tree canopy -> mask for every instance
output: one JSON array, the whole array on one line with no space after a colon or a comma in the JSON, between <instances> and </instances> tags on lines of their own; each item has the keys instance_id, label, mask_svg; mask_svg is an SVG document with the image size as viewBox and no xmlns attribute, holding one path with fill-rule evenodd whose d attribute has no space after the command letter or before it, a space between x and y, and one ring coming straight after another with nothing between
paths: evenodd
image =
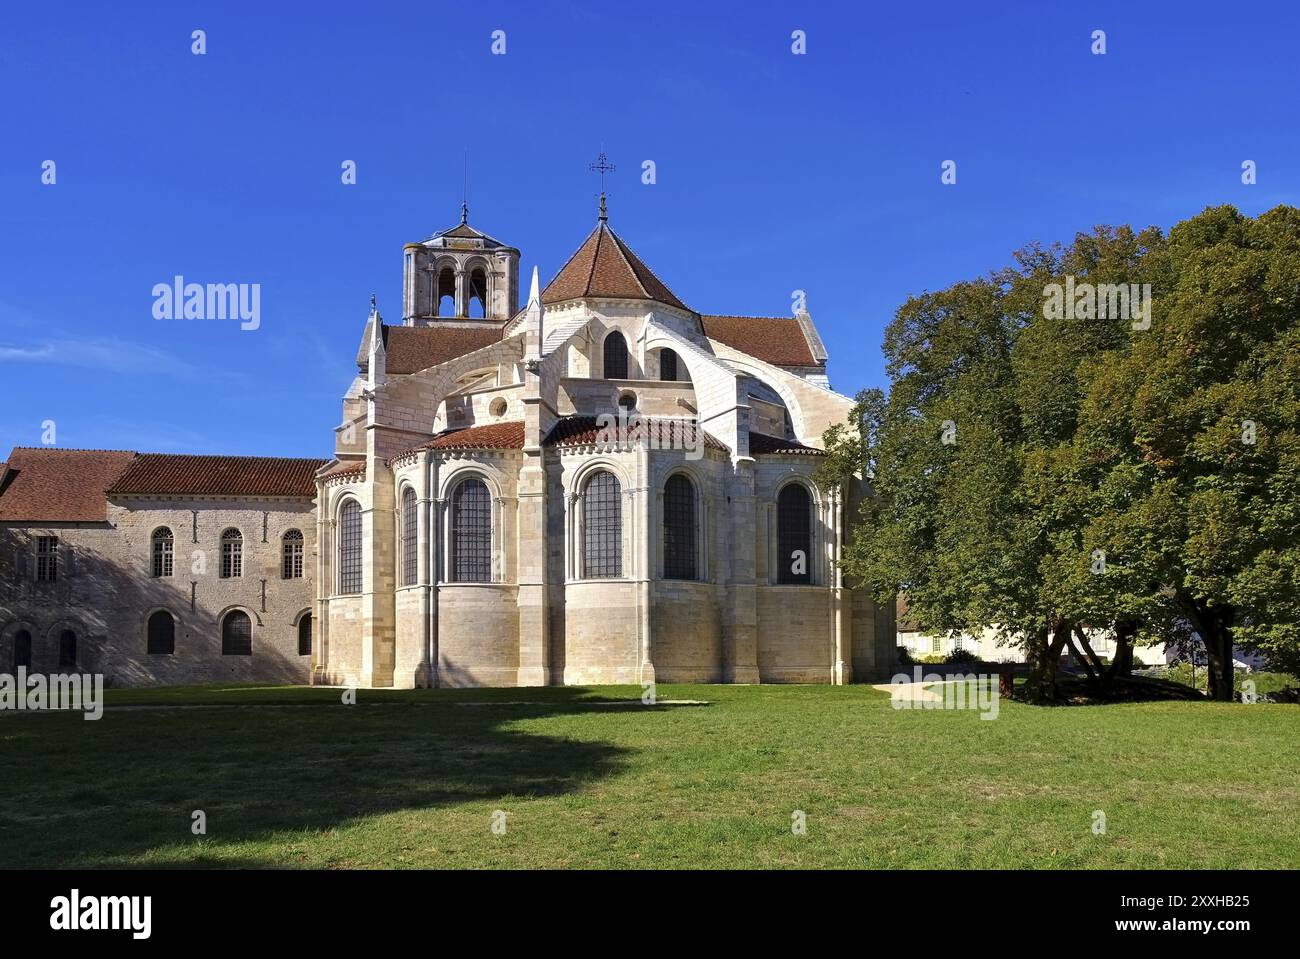
<instances>
[{"instance_id":1,"label":"tree canopy","mask_svg":"<svg viewBox=\"0 0 1300 959\"><path fill-rule=\"evenodd\" d=\"M1085 626L1108 629L1123 643L1185 640L1195 631L1209 654L1211 696L1231 697L1233 645L1255 647L1277 657L1295 656L1300 637L1300 210L1281 206L1253 220L1226 206L1208 209L1170 230L1098 227L1067 246L1027 246L1002 271L911 298L901 306L884 335L891 391L862 393L852 423L828 430L823 482L864 474L872 484L859 533L845 548L845 569L884 602L905 590L912 618L929 631L997 629L1008 641L1022 644L1033 667L1030 695L1051 698L1061 651L1080 647L1089 672L1103 667L1089 646Z\"/></svg>"}]
</instances>

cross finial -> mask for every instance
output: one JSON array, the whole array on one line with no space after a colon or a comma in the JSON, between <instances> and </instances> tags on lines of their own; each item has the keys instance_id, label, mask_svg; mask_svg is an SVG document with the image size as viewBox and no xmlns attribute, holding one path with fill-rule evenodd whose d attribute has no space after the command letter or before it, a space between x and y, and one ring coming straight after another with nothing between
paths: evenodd
<instances>
[{"instance_id":1,"label":"cross finial","mask_svg":"<svg viewBox=\"0 0 1300 959\"><path fill-rule=\"evenodd\" d=\"M588 166L591 171L600 173L601 179L600 208L599 217L600 221L607 221L605 182L605 174L615 172L616 168L614 164L610 162L602 148L596 161Z\"/></svg>"},{"instance_id":2,"label":"cross finial","mask_svg":"<svg viewBox=\"0 0 1300 959\"><path fill-rule=\"evenodd\" d=\"M377 301L376 294L372 293L370 296L370 305L371 313L374 314L377 309Z\"/></svg>"}]
</instances>

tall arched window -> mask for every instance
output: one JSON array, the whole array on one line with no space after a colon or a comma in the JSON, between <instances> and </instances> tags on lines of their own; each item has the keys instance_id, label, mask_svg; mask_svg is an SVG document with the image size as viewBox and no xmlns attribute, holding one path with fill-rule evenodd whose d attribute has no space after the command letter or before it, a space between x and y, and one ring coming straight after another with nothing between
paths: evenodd
<instances>
[{"instance_id":1,"label":"tall arched window","mask_svg":"<svg viewBox=\"0 0 1300 959\"><path fill-rule=\"evenodd\" d=\"M482 267L476 267L470 273L468 279L469 284L466 315L471 318L485 318L487 314L487 273Z\"/></svg>"},{"instance_id":2,"label":"tall arched window","mask_svg":"<svg viewBox=\"0 0 1300 959\"><path fill-rule=\"evenodd\" d=\"M159 527L152 535L152 576L156 578L165 578L173 576L174 562L174 538L171 530L166 527Z\"/></svg>"},{"instance_id":3,"label":"tall arched window","mask_svg":"<svg viewBox=\"0 0 1300 959\"><path fill-rule=\"evenodd\" d=\"M311 655L312 649L312 617L310 613L306 613L299 619L298 626L298 654L301 656L307 656Z\"/></svg>"},{"instance_id":4,"label":"tall arched window","mask_svg":"<svg viewBox=\"0 0 1300 959\"><path fill-rule=\"evenodd\" d=\"M697 580L696 495L694 486L684 475L676 474L665 483L663 502L664 516L664 577L669 579Z\"/></svg>"},{"instance_id":5,"label":"tall arched window","mask_svg":"<svg viewBox=\"0 0 1300 959\"><path fill-rule=\"evenodd\" d=\"M587 578L616 578L622 576L622 533L621 490L617 478L606 469L595 473L586 484L582 501L583 542L582 575Z\"/></svg>"},{"instance_id":6,"label":"tall arched window","mask_svg":"<svg viewBox=\"0 0 1300 959\"><path fill-rule=\"evenodd\" d=\"M170 655L175 653L175 621L172 615L166 610L158 610L151 614L147 622L147 654Z\"/></svg>"},{"instance_id":7,"label":"tall arched window","mask_svg":"<svg viewBox=\"0 0 1300 959\"><path fill-rule=\"evenodd\" d=\"M660 353L660 381L676 381L678 378L678 357L674 350L663 348Z\"/></svg>"},{"instance_id":8,"label":"tall arched window","mask_svg":"<svg viewBox=\"0 0 1300 959\"><path fill-rule=\"evenodd\" d=\"M811 538L811 498L806 487L799 483L793 482L784 487L778 496L777 513L778 532L777 581L784 584L806 584L811 582L810 565L812 561Z\"/></svg>"},{"instance_id":9,"label":"tall arched window","mask_svg":"<svg viewBox=\"0 0 1300 959\"><path fill-rule=\"evenodd\" d=\"M623 335L616 330L606 336L603 346L603 370L605 379L628 379L629 360L628 349Z\"/></svg>"},{"instance_id":10,"label":"tall arched window","mask_svg":"<svg viewBox=\"0 0 1300 959\"><path fill-rule=\"evenodd\" d=\"M222 624L222 655L251 655L252 650L251 619L247 614L240 610L233 610L224 617Z\"/></svg>"},{"instance_id":11,"label":"tall arched window","mask_svg":"<svg viewBox=\"0 0 1300 959\"><path fill-rule=\"evenodd\" d=\"M224 531L221 537L221 555L220 578L242 578L242 535L239 530L231 528Z\"/></svg>"},{"instance_id":12,"label":"tall arched window","mask_svg":"<svg viewBox=\"0 0 1300 959\"><path fill-rule=\"evenodd\" d=\"M362 589L362 521L360 504L354 499L349 499L340 510L338 525L338 588L340 594L359 594Z\"/></svg>"},{"instance_id":13,"label":"tall arched window","mask_svg":"<svg viewBox=\"0 0 1300 959\"><path fill-rule=\"evenodd\" d=\"M418 517L416 495L414 489L407 485L402 494L400 511L401 533L401 585L408 586L417 583L418 533Z\"/></svg>"},{"instance_id":14,"label":"tall arched window","mask_svg":"<svg viewBox=\"0 0 1300 959\"><path fill-rule=\"evenodd\" d=\"M282 536L282 579L298 579L303 577L304 551L304 537L301 531L294 529L290 529Z\"/></svg>"},{"instance_id":15,"label":"tall arched window","mask_svg":"<svg viewBox=\"0 0 1300 959\"><path fill-rule=\"evenodd\" d=\"M451 580L457 582L489 582L491 578L491 504L489 490L482 479L469 478L460 483L453 493L451 507Z\"/></svg>"},{"instance_id":16,"label":"tall arched window","mask_svg":"<svg viewBox=\"0 0 1300 959\"><path fill-rule=\"evenodd\" d=\"M435 287L434 304L435 308L434 313L440 317L453 317L457 315L457 307L455 297L456 284L455 271L451 266L443 266L438 272Z\"/></svg>"},{"instance_id":17,"label":"tall arched window","mask_svg":"<svg viewBox=\"0 0 1300 959\"><path fill-rule=\"evenodd\" d=\"M64 670L75 669L77 665L77 634L71 630L63 630L60 636L59 647L59 669Z\"/></svg>"},{"instance_id":18,"label":"tall arched window","mask_svg":"<svg viewBox=\"0 0 1300 959\"><path fill-rule=\"evenodd\" d=\"M13 667L15 673L19 667L30 669L32 660L32 638L30 632L26 630L18 630L14 636Z\"/></svg>"}]
</instances>

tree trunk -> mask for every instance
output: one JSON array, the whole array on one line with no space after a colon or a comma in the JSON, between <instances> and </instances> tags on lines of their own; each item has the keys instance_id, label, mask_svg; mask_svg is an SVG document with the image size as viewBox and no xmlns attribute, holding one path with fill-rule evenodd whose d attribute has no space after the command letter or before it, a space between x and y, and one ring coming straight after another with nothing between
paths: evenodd
<instances>
[{"instance_id":1,"label":"tree trunk","mask_svg":"<svg viewBox=\"0 0 1300 959\"><path fill-rule=\"evenodd\" d=\"M1134 641L1138 625L1136 621L1130 620L1121 620L1116 626L1116 652L1107 675L1107 682L1111 681L1117 676L1131 676L1133 663Z\"/></svg>"},{"instance_id":2,"label":"tree trunk","mask_svg":"<svg viewBox=\"0 0 1300 959\"><path fill-rule=\"evenodd\" d=\"M1027 698L1034 703L1053 703L1056 698L1056 677L1059 658L1070 632L1070 622L1058 620L1053 627L1045 627L1037 631L1031 642L1031 671L1026 686Z\"/></svg>"}]
</instances>

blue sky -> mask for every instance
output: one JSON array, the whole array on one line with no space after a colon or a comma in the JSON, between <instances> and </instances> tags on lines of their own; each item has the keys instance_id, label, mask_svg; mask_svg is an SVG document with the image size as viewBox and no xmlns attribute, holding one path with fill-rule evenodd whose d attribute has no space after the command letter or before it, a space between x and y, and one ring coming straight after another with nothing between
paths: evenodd
<instances>
[{"instance_id":1,"label":"blue sky","mask_svg":"<svg viewBox=\"0 0 1300 959\"><path fill-rule=\"evenodd\" d=\"M830 351L832 385L844 392L884 383L882 329L908 295L997 269L1025 242L1064 240L1101 222L1167 227L1209 205L1231 202L1250 215L1300 198L1300 85L1294 47L1300 16L1294 3L637 3L372 3L365 4L171 3L9 5L0 61L0 359L8 394L0 410L0 457L13 445L39 445L43 420L55 421L58 445L167 451L327 456L373 290L388 322L400 321L401 246L457 222L467 147L471 223L522 250L522 272L551 276L594 226L598 180L587 169L602 145L619 169L609 180L611 224L685 302L700 311L784 316L801 288ZM151 288L180 274L190 281L261 284L261 328L243 333L236 322L154 320ZM1259 183L1241 185L1242 160L1257 161ZM1107 31L1107 55L1090 54L1092 30ZM940 164L957 161L957 185L940 185ZM807 55L790 53L792 30L807 31ZM342 161L357 162L357 185L340 184ZM190 53L192 30L206 30L207 54ZM42 162L57 162L57 184L40 184ZM639 182L645 159L656 161L657 184ZM489 51L495 29L506 31L506 55Z\"/></svg>"}]
</instances>

